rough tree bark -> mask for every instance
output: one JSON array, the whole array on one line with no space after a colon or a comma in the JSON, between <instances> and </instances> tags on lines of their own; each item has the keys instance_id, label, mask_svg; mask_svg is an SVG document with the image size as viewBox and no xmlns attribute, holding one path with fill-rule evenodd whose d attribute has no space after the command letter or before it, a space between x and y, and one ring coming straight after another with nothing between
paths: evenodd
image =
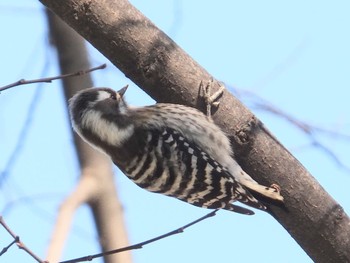
<instances>
[{"instance_id":1,"label":"rough tree bark","mask_svg":"<svg viewBox=\"0 0 350 263\"><path fill-rule=\"evenodd\" d=\"M299 162L272 136L266 130L258 119L235 98L226 91L222 97L220 106L214 117L214 121L226 132L231 135L232 144L238 160L242 167L256 180L266 185L274 183L280 184L288 211L274 208L275 217L315 262L350 262L350 221L340 205L335 202ZM158 102L166 102L179 103L201 108L203 107L198 100L198 86L201 80L207 81L212 77L168 37L137 10L125 0L112 1L108 0L66 0L62 1L48 0L39 0L58 15L102 53L129 78L144 90Z\"/></svg>"},{"instance_id":2,"label":"rough tree bark","mask_svg":"<svg viewBox=\"0 0 350 263\"><path fill-rule=\"evenodd\" d=\"M106 251L121 247L127 246L128 242L121 205L116 192L111 161L107 156L93 149L83 141L74 132L74 140L81 169L81 174L76 187L73 192L63 203L60 208L59 214L48 250L47 259L51 262L57 262L62 253L63 246L67 236L72 219L74 213L79 206L86 204L90 205L95 222L102 251ZM62 21L59 17L49 11L47 12L51 36L57 49L61 73L64 74L90 68L90 64L88 60L88 54L85 46L84 39ZM79 90L92 86L91 75L84 75L78 78L67 78L63 79L63 84L66 101ZM127 263L131 262L131 252L126 252L104 257L105 263L116 263L120 262ZM91 252L86 251L87 254Z\"/></svg>"}]
</instances>

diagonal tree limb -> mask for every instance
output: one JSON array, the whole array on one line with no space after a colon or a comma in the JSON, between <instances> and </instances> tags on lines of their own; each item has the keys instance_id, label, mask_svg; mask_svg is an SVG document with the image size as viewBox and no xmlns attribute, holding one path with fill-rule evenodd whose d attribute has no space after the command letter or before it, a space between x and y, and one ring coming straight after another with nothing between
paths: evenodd
<instances>
[{"instance_id":1,"label":"diagonal tree limb","mask_svg":"<svg viewBox=\"0 0 350 263\"><path fill-rule=\"evenodd\" d=\"M272 208L276 218L314 261L319 262L350 262L350 220L342 208L322 187L311 175L277 140L266 131L259 120L233 96L226 91L221 100L221 106L213 117L215 122L227 133L231 135L232 144L238 161L245 170L255 179L264 184L276 183L280 185L288 212L277 208ZM203 109L203 105L198 101L198 86L201 81L208 81L212 77L197 63L191 58L167 36L125 0L112 1L108 0L66 0L62 1L48 0L39 0L58 15L102 53L129 78L144 90L158 102L168 102L185 104Z\"/></svg>"}]
</instances>

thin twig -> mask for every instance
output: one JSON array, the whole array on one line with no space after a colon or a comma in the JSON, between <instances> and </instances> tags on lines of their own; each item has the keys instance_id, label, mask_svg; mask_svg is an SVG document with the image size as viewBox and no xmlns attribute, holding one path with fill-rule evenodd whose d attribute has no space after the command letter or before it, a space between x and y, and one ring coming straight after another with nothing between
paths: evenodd
<instances>
[{"instance_id":1,"label":"thin twig","mask_svg":"<svg viewBox=\"0 0 350 263\"><path fill-rule=\"evenodd\" d=\"M167 237L184 232L185 229L206 219L216 215L216 212L220 209L217 209L200 218L194 221L179 228L162 235L156 237L139 243L137 244L121 248L96 254L82 257L60 262L61 263L74 263L79 262L92 261L93 259L105 256L122 252L130 250L139 249L146 245Z\"/></svg>"},{"instance_id":2,"label":"thin twig","mask_svg":"<svg viewBox=\"0 0 350 263\"><path fill-rule=\"evenodd\" d=\"M320 149L327 155L340 167L350 173L350 167L340 160L336 153L335 153L328 147L323 144L320 140L316 138L315 133L322 134L329 136L333 139L341 139L349 141L350 139L350 135L342 133L337 131L326 129L312 125L311 125L296 118L276 107L253 92L240 90L231 87L231 89L237 96L244 96L252 100L252 104L254 108L268 112L273 114L279 117L283 118L306 134L310 139L311 145Z\"/></svg>"},{"instance_id":3,"label":"thin twig","mask_svg":"<svg viewBox=\"0 0 350 263\"><path fill-rule=\"evenodd\" d=\"M284 112L269 105L258 104L257 106L261 109L281 117L285 119L297 127L310 137L311 145L320 149L334 161L338 166L342 168L348 172L350 172L350 168L346 164L341 161L337 154L333 152L330 148L324 145L321 141L316 138L315 134L316 132L320 133L324 133L326 135L332 136L332 138L339 137L343 138L345 140L349 140L350 136L345 134L338 133L334 131L324 129L317 127L311 125L301 121L289 115Z\"/></svg>"},{"instance_id":4,"label":"thin twig","mask_svg":"<svg viewBox=\"0 0 350 263\"><path fill-rule=\"evenodd\" d=\"M10 247L17 242L18 242L18 238L17 238L13 240L8 246L4 247L0 253L0 256L7 252Z\"/></svg>"},{"instance_id":5,"label":"thin twig","mask_svg":"<svg viewBox=\"0 0 350 263\"><path fill-rule=\"evenodd\" d=\"M93 71L102 69L106 68L106 64L102 64L102 65L92 68L85 70L77 71L79 72L65 74L53 77L41 78L37 79L29 80L22 79L15 82L11 84L5 85L7 86L0 87L0 92L13 87L26 84L38 83L43 82L49 83L53 81L54 80L66 78L68 77L72 77L84 75Z\"/></svg>"},{"instance_id":6,"label":"thin twig","mask_svg":"<svg viewBox=\"0 0 350 263\"><path fill-rule=\"evenodd\" d=\"M4 254L7 250L9 248L15 243L17 244L18 248L22 249L26 252L38 262L41 263L49 263L46 261L41 260L38 256L27 247L26 246L20 239L20 237L15 234L9 227L4 220L2 216L0 216L0 223L4 228L14 239L9 245L2 250L0 256Z\"/></svg>"},{"instance_id":7,"label":"thin twig","mask_svg":"<svg viewBox=\"0 0 350 263\"><path fill-rule=\"evenodd\" d=\"M27 141L27 137L30 130L32 126L31 125L35 111L38 105L38 102L40 98L43 90L38 87L35 90L33 97L26 112L26 115L21 128L13 150L10 154L8 159L5 163L4 169L0 173L0 188L4 184L7 178L10 174L12 170L16 165L17 161L20 157L23 147Z\"/></svg>"}]
</instances>

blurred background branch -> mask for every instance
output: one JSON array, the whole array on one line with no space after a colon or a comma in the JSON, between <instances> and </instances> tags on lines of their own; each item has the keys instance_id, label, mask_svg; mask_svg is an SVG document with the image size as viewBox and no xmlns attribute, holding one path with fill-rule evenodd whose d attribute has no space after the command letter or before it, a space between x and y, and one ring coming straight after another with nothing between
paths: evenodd
<instances>
[{"instance_id":1,"label":"blurred background branch","mask_svg":"<svg viewBox=\"0 0 350 263\"><path fill-rule=\"evenodd\" d=\"M68 234L69 229L74 213L79 206L86 204L90 207L96 226L102 251L107 251L116 248L126 246L128 243L127 233L124 222L122 205L120 203L115 186L114 175L111 162L108 157L92 148L80 139L80 137L74 134L74 139L81 169L81 173L78 183L73 191L62 204L59 210L57 221L51 237L51 241L47 253L47 259L51 262L57 262L62 254L63 246ZM78 71L82 69L90 67L88 56L84 41L81 37L52 13L47 11L49 25L52 42L56 48L59 62L62 74ZM79 90L94 86L90 75L83 75L78 78L67 78L63 79L63 85L66 101ZM131 256L129 252L107 256L105 258L105 263L131 262Z\"/></svg>"}]
</instances>

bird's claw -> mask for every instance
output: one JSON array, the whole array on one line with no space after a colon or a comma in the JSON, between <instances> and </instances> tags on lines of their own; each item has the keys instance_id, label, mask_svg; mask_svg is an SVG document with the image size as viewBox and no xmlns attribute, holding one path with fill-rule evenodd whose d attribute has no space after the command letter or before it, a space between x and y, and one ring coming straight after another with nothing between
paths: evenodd
<instances>
[{"instance_id":1,"label":"bird's claw","mask_svg":"<svg viewBox=\"0 0 350 263\"><path fill-rule=\"evenodd\" d=\"M217 101L220 96L222 96L223 92L225 88L222 84L219 88L215 93L211 94L211 90L213 82L213 79L211 79L205 86L201 80L201 82L199 87L200 91L200 94L203 98L206 105L206 115L209 117L211 117L211 108L214 107L218 107L220 103L221 102Z\"/></svg>"}]
</instances>

